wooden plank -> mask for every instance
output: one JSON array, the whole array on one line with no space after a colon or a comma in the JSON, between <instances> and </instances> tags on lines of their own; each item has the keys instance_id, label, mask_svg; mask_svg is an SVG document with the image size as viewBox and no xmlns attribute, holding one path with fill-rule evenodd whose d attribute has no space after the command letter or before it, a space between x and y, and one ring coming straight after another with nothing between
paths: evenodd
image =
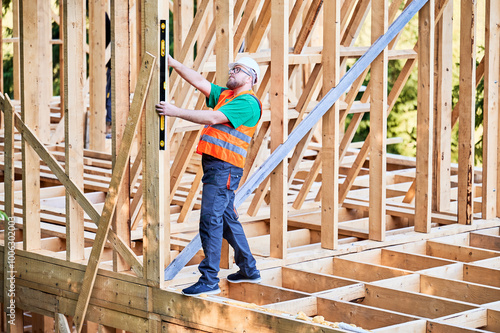
<instances>
[{"instance_id":1,"label":"wooden plank","mask_svg":"<svg viewBox=\"0 0 500 333\"><path fill-rule=\"evenodd\" d=\"M89 108L89 149L96 150L105 151L106 116L106 61L105 57L106 39L106 28L105 15L106 7L104 2L89 2L89 10L89 90L90 101Z\"/></svg>"},{"instance_id":2,"label":"wooden plank","mask_svg":"<svg viewBox=\"0 0 500 333\"><path fill-rule=\"evenodd\" d=\"M130 75L129 34L129 5L127 2L111 0L110 12L111 20L111 98L112 136L112 144L111 151L113 168L117 167L117 160L119 157L120 148L123 143L124 131L127 125L130 109ZM117 198L117 206L121 208L116 212L112 220L112 226L117 235L129 246L130 242L130 163L126 160L126 166L123 176L123 184ZM116 271L125 271L130 270L130 266L115 251L113 255L113 269Z\"/></svg>"},{"instance_id":3,"label":"wooden plank","mask_svg":"<svg viewBox=\"0 0 500 333\"><path fill-rule=\"evenodd\" d=\"M462 246L442 243L435 241L427 241L427 247L426 254L428 255L451 260L466 262L466 263L500 256L500 252L493 251L489 250L484 250L467 246Z\"/></svg>"},{"instance_id":4,"label":"wooden plank","mask_svg":"<svg viewBox=\"0 0 500 333\"><path fill-rule=\"evenodd\" d=\"M14 215L14 189L15 183L14 167L14 124L12 116L13 107L9 97L0 93L0 103L4 116L4 171L4 211L9 217Z\"/></svg>"},{"instance_id":5,"label":"wooden plank","mask_svg":"<svg viewBox=\"0 0 500 333\"><path fill-rule=\"evenodd\" d=\"M338 245L338 222L339 204L338 189L339 167L339 149L340 133L339 104L337 101L325 114L322 119L322 148L321 152L322 160L322 183L325 185L321 195L321 244L323 248L330 249L335 249ZM324 17L331 18L323 21L323 53L322 62L324 70L323 79L323 93L325 93L337 85L341 74L340 61L340 17L341 1L331 1L324 4Z\"/></svg>"},{"instance_id":6,"label":"wooden plank","mask_svg":"<svg viewBox=\"0 0 500 333\"><path fill-rule=\"evenodd\" d=\"M500 270L476 265L472 264L464 264L463 271L463 280L466 281L484 285L487 285L495 287L500 288Z\"/></svg>"},{"instance_id":7,"label":"wooden plank","mask_svg":"<svg viewBox=\"0 0 500 333\"><path fill-rule=\"evenodd\" d=\"M462 313L443 317L439 319L444 323L458 326L474 328L487 326L487 310L483 308L478 308L471 310L462 312Z\"/></svg>"},{"instance_id":8,"label":"wooden plank","mask_svg":"<svg viewBox=\"0 0 500 333\"><path fill-rule=\"evenodd\" d=\"M145 54L142 67L131 108L130 119L126 126L122 142L111 180L102 215L99 221L98 229L83 281L74 318L78 333L80 332L84 321L91 293L95 280L100 259L108 233L110 224L116 207L117 198L123 184L122 178L125 168L128 167L128 161L132 143L145 102L149 86L152 76L156 58L149 54Z\"/></svg>"},{"instance_id":9,"label":"wooden plank","mask_svg":"<svg viewBox=\"0 0 500 333\"><path fill-rule=\"evenodd\" d=\"M451 122L452 104L450 91L452 90L452 69L453 61L451 44L453 32L452 22L453 10L453 2L450 0L444 9L442 17L438 22L436 26L435 49L436 49L435 62L436 73L434 82L435 92L435 102L434 106L435 114L435 121L434 150L433 159L434 163L433 176L433 193L435 193L435 200L432 201L432 208L436 211L447 211L450 207L451 183L450 179L451 159Z\"/></svg>"},{"instance_id":10,"label":"wooden plank","mask_svg":"<svg viewBox=\"0 0 500 333\"><path fill-rule=\"evenodd\" d=\"M362 303L363 304L410 315L433 319L455 313L473 309L475 307L471 304L455 301L451 301L447 299L418 293L397 290L371 285L366 285L366 296Z\"/></svg>"},{"instance_id":11,"label":"wooden plank","mask_svg":"<svg viewBox=\"0 0 500 333\"><path fill-rule=\"evenodd\" d=\"M476 233L470 233L470 241L469 245L473 247L477 247L481 248L500 252L500 236L491 235L487 235Z\"/></svg>"},{"instance_id":12,"label":"wooden plank","mask_svg":"<svg viewBox=\"0 0 500 333\"><path fill-rule=\"evenodd\" d=\"M233 54L235 58L238 52L249 29L251 24L252 24L260 4L261 0L256 0L247 2L244 8L243 15L240 22L234 32L233 49Z\"/></svg>"},{"instance_id":13,"label":"wooden plank","mask_svg":"<svg viewBox=\"0 0 500 333\"><path fill-rule=\"evenodd\" d=\"M428 0L414 0L400 15L389 28L387 33L377 40L370 48L350 69L339 82L339 84L326 95L322 100L298 126L288 137L286 141L276 149L266 161L238 190L235 197L235 208L239 207L245 200L288 154L297 144L306 133L311 129L350 86L358 76L362 74L369 65L376 57L389 43L395 36L420 9ZM202 245L198 233L186 247L165 270L165 279L172 279L198 251Z\"/></svg>"},{"instance_id":14,"label":"wooden plank","mask_svg":"<svg viewBox=\"0 0 500 333\"><path fill-rule=\"evenodd\" d=\"M355 303L335 300L335 301L319 298L317 299L318 307L318 315L322 315L326 320L338 323L339 328L342 328L347 331L351 331L350 328L355 329L352 325L361 328L363 332L368 332L365 330L372 330L381 327L397 324L414 320L415 317L409 316L393 311L389 311L378 308L365 306Z\"/></svg>"},{"instance_id":15,"label":"wooden plank","mask_svg":"<svg viewBox=\"0 0 500 333\"><path fill-rule=\"evenodd\" d=\"M159 118L154 106L158 103L160 86L157 79L153 79L147 96L145 114L142 127L144 135L142 140L143 152L143 186L145 190L143 196L143 231L144 247L143 251L144 259L144 274L148 283L152 286L161 287L163 282L162 275L165 266L170 260L170 198L168 194L170 167L170 158L168 150L159 151ZM155 0L146 2L142 8L144 17L142 31L145 31L143 42L146 52L159 56L160 45L159 34L160 24L159 19L165 19L168 27L168 10L163 2ZM152 68L152 76L155 78L159 77L159 66L155 64ZM165 134L170 139L170 131ZM167 141L167 148L170 142ZM168 36L168 28L166 34Z\"/></svg>"},{"instance_id":16,"label":"wooden plank","mask_svg":"<svg viewBox=\"0 0 500 333\"><path fill-rule=\"evenodd\" d=\"M477 15L477 4L475 1L471 2L461 2L460 13L461 11L460 32L460 80L459 93L461 101L459 112L459 121L458 156L458 223L471 225L473 217L473 183L474 153L475 139L474 141L475 121L475 106L476 84L475 80L476 72L476 35L475 35Z\"/></svg>"},{"instance_id":17,"label":"wooden plank","mask_svg":"<svg viewBox=\"0 0 500 333\"><path fill-rule=\"evenodd\" d=\"M431 226L432 192L432 160L433 148L432 148L434 124L433 118L434 78L434 1L430 0L422 9L419 13L419 39L418 66L417 129L417 150L416 154L417 158L416 173L415 218L415 231L429 233Z\"/></svg>"},{"instance_id":18,"label":"wooden plank","mask_svg":"<svg viewBox=\"0 0 500 333\"><path fill-rule=\"evenodd\" d=\"M370 204L369 209L369 236L371 240L385 241L386 211L385 207L386 195L386 162L387 114L387 78L388 68L387 47L374 60L371 65L371 79L370 128L370 137L371 135L369 154L370 154L369 187L370 188L369 195ZM387 2L383 0L378 0L373 2L372 13L371 39L373 44L380 36L386 33L388 22L388 9ZM427 3L419 13L419 18L422 16L422 12L428 5Z\"/></svg>"},{"instance_id":19,"label":"wooden plank","mask_svg":"<svg viewBox=\"0 0 500 333\"><path fill-rule=\"evenodd\" d=\"M248 44L245 49L250 53L255 53L258 49L261 42L267 30L267 28L271 19L271 0L265 0L261 10L259 16L256 21L252 32L249 38Z\"/></svg>"},{"instance_id":20,"label":"wooden plank","mask_svg":"<svg viewBox=\"0 0 500 333\"><path fill-rule=\"evenodd\" d=\"M458 281L437 277L421 275L421 288L420 292L425 294L432 295L479 305L496 301L500 299L500 288L489 287L467 282Z\"/></svg>"},{"instance_id":21,"label":"wooden plank","mask_svg":"<svg viewBox=\"0 0 500 333\"><path fill-rule=\"evenodd\" d=\"M39 125L39 121L38 114L41 109L39 95L41 91L39 84L40 72L39 73L40 59L38 53L38 16L37 12L38 2L28 5L22 1L19 3L20 23L20 44L21 66L21 113L24 121L33 128L37 129ZM35 151L24 141L22 141L23 178L23 222L24 226L23 239L23 245L25 249L36 249L40 248L40 202L39 198L40 184L39 172L40 168L40 163Z\"/></svg>"},{"instance_id":22,"label":"wooden plank","mask_svg":"<svg viewBox=\"0 0 500 333\"><path fill-rule=\"evenodd\" d=\"M496 192L499 182L497 165L498 163L499 141L499 129L498 124L499 100L500 60L499 56L500 46L500 5L498 1L486 1L485 44L485 66L484 87L483 128L483 149L482 215L482 219L490 219L499 215L500 197Z\"/></svg>"},{"instance_id":23,"label":"wooden plank","mask_svg":"<svg viewBox=\"0 0 500 333\"><path fill-rule=\"evenodd\" d=\"M215 6L216 36L216 83L220 86L224 86L228 79L228 72L229 64L235 60L234 42L236 38L234 30L234 0L214 0ZM222 243L221 254L220 267L224 269L228 269L232 268L233 260L231 257L230 248L227 240L223 239ZM251 13L254 10L249 9Z\"/></svg>"},{"instance_id":24,"label":"wooden plank","mask_svg":"<svg viewBox=\"0 0 500 333\"><path fill-rule=\"evenodd\" d=\"M82 108L84 104L83 87L86 75L86 69L84 65L84 44L83 25L85 14L85 3L81 0L69 0L64 7L64 45L65 59L64 82L66 95L64 101L65 141L65 172L78 188L83 191L83 149L84 145L83 128L83 116L86 109ZM68 246L66 250L67 260L80 260L84 258L83 215L83 209L73 197L67 192L66 197L66 238Z\"/></svg>"},{"instance_id":25,"label":"wooden plank","mask_svg":"<svg viewBox=\"0 0 500 333\"><path fill-rule=\"evenodd\" d=\"M52 75L52 46L50 42L52 38L52 32L51 9L50 3L46 1L36 1L35 5L32 1L30 4L37 12L36 34L37 34L36 51L38 55L39 70L38 83L39 91L38 100L39 106L38 113L39 123L38 134L42 142L50 142L50 102L52 95L52 86L53 82Z\"/></svg>"},{"instance_id":26,"label":"wooden plank","mask_svg":"<svg viewBox=\"0 0 500 333\"><path fill-rule=\"evenodd\" d=\"M182 208L178 218L178 222L185 222L193 208L195 204L201 189L202 184L201 180L203 176L203 171L201 166L196 173L195 178L189 191L188 195Z\"/></svg>"},{"instance_id":27,"label":"wooden plank","mask_svg":"<svg viewBox=\"0 0 500 333\"><path fill-rule=\"evenodd\" d=\"M271 152L273 152L285 141L288 134L287 126L288 92L288 74L286 69L288 68L288 40L287 36L288 28L288 1L272 0L271 3L271 64L271 80L273 83L270 89L271 116ZM271 209L270 218L270 228L271 246L270 253L271 257L284 259L286 257L287 249L287 182L287 160L282 160L274 170L270 177L272 194L270 205Z\"/></svg>"}]
</instances>

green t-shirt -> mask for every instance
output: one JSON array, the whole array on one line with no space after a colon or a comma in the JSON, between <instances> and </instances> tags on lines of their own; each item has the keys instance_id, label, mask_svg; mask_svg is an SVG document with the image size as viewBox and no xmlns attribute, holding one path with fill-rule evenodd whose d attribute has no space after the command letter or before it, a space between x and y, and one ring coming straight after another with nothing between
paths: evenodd
<instances>
[{"instance_id":1,"label":"green t-shirt","mask_svg":"<svg viewBox=\"0 0 500 333\"><path fill-rule=\"evenodd\" d=\"M237 128L242 125L249 127L255 126L258 122L261 115L259 103L255 97L248 94L244 94L237 97L217 110L220 111L226 116L233 127ZM220 95L225 88L212 83L209 97L205 100L208 107L213 108L217 105Z\"/></svg>"}]
</instances>

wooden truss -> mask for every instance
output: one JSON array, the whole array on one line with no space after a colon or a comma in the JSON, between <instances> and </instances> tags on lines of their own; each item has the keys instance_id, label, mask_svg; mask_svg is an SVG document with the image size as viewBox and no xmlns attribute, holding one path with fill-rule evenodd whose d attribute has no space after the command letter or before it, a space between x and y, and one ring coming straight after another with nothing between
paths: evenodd
<instances>
[{"instance_id":1,"label":"wooden truss","mask_svg":"<svg viewBox=\"0 0 500 333\"><path fill-rule=\"evenodd\" d=\"M500 5L494 0L485 0L485 25L480 27L476 2L445 0L290 0L198 0L196 10L186 1L90 1L87 19L84 0L61 0L58 13L51 13L47 0L13 1L14 31L14 53L14 96L0 95L3 117L2 203L6 214L17 218L2 228L4 330L20 332L29 324L35 330L77 331L120 330L135 332L180 331L350 331L354 325L377 332L479 332L500 330L500 235L498 183L498 120L500 61ZM198 280L197 265L203 258L197 233L201 194L201 159L194 152L202 127L185 121L159 118L154 109L163 88L168 100L183 108L204 109L204 98L174 72L161 81L160 68L170 43L159 32L168 28L168 13L172 11L174 58L202 73L211 83L226 84L228 64L242 56L252 56L261 66L262 78L255 91L263 102L264 114L252 143L235 204L263 278L262 284L229 284L224 277L237 270L228 244L223 244L220 296L190 298L182 295L179 289ZM398 139L387 138L387 119L413 71L418 77L417 158L387 154L387 146ZM475 93L482 79L484 83L483 168L474 166ZM452 109L453 69L453 6L460 6L460 99ZM61 95L52 96L50 43L61 45ZM111 65L112 139L105 140L105 73L108 60ZM418 41L412 49L401 48L398 42L413 16L418 22ZM364 115L370 114L370 133L362 143L352 141ZM451 130L459 122L458 164L451 164ZM387 71L393 60L405 63L389 92ZM477 29L485 30L485 57L476 61ZM48 29L53 19L60 27L61 38L53 42ZM15 293L9 293L13 249L15 247ZM111 18L111 44L106 50L105 13ZM160 149L159 126L167 129L167 149ZM369 45L362 46L361 34L371 33ZM89 19L89 44L83 37ZM90 68L86 74L85 55L88 51ZM9 233L12 222L16 228L14 235ZM16 325L8 320L13 312ZM370 13L371 25L364 23Z\"/></svg>"}]
</instances>

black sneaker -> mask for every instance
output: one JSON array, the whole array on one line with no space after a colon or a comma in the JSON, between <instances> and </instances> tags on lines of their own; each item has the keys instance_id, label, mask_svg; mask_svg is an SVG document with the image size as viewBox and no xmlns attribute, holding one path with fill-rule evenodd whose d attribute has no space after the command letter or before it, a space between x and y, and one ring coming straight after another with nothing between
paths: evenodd
<instances>
[{"instance_id":1,"label":"black sneaker","mask_svg":"<svg viewBox=\"0 0 500 333\"><path fill-rule=\"evenodd\" d=\"M249 277L248 277L244 275L240 272L234 273L227 276L227 280L232 283L236 283L247 282L257 283L261 282L261 277L259 272L257 271L253 276Z\"/></svg>"},{"instance_id":2,"label":"black sneaker","mask_svg":"<svg viewBox=\"0 0 500 333\"><path fill-rule=\"evenodd\" d=\"M221 291L218 285L219 284L209 285L202 282L198 281L198 282L191 286L182 290L182 294L189 296L197 296L203 294L219 294Z\"/></svg>"}]
</instances>

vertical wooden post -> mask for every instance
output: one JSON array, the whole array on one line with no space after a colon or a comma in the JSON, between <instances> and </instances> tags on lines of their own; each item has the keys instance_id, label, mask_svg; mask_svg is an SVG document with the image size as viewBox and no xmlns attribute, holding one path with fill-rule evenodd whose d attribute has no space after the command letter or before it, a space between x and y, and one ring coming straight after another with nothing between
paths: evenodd
<instances>
[{"instance_id":1,"label":"vertical wooden post","mask_svg":"<svg viewBox=\"0 0 500 333\"><path fill-rule=\"evenodd\" d=\"M331 109L322 117L322 181L323 183L321 195L321 244L323 248L334 249L338 246L338 228L339 194L338 189L339 167L339 104L335 103ZM323 43L322 62L324 75L323 76L323 88L324 94L337 85L340 77L340 0L325 2L323 10L323 16L329 18L323 21Z\"/></svg>"},{"instance_id":2,"label":"vertical wooden post","mask_svg":"<svg viewBox=\"0 0 500 333\"><path fill-rule=\"evenodd\" d=\"M21 73L20 65L21 67L20 56L20 47L21 41L19 40L13 43L13 82L14 100L21 100ZM19 0L12 0L13 16L13 38L20 37L20 27L19 23L20 19L20 9Z\"/></svg>"},{"instance_id":3,"label":"vertical wooden post","mask_svg":"<svg viewBox=\"0 0 500 333\"><path fill-rule=\"evenodd\" d=\"M157 61L153 70L153 74L146 102L145 117L143 124L143 142L142 146L143 156L143 179L144 197L143 201L144 211L143 221L144 229L144 264L145 276L149 285L160 288L164 283L164 270L166 263L170 261L169 208L169 173L170 175L168 149L159 151L159 118L154 107L159 101L159 69ZM159 18L166 18L168 27L168 4L157 0L144 0L143 4L144 18L144 34L142 42L146 51L160 59L159 54L160 45L159 40Z\"/></svg>"},{"instance_id":4,"label":"vertical wooden post","mask_svg":"<svg viewBox=\"0 0 500 333\"><path fill-rule=\"evenodd\" d=\"M65 170L70 179L83 190L83 131L84 99L83 94L85 78L84 55L84 40L85 4L84 0L64 0L64 11L64 88L65 92L64 105L65 137ZM83 210L74 198L66 193L66 223L67 243L66 248L67 260L79 260L84 258L84 239Z\"/></svg>"},{"instance_id":5,"label":"vertical wooden post","mask_svg":"<svg viewBox=\"0 0 500 333\"><path fill-rule=\"evenodd\" d=\"M459 117L458 166L458 222L461 224L471 224L473 216L474 170L474 141L475 119L475 105L476 85L475 81L476 73L476 30L477 0L471 0L469 1L461 1L460 40L460 65L459 90L460 102Z\"/></svg>"},{"instance_id":6,"label":"vertical wooden post","mask_svg":"<svg viewBox=\"0 0 500 333\"><path fill-rule=\"evenodd\" d=\"M217 83L224 86L228 78L228 66L233 60L233 14L234 0L215 0L215 10L216 32L216 65L217 63L216 73Z\"/></svg>"},{"instance_id":7,"label":"vertical wooden post","mask_svg":"<svg viewBox=\"0 0 500 333\"><path fill-rule=\"evenodd\" d=\"M112 69L111 74L111 99L112 121L112 164L115 165L116 161L130 109L130 77L129 30L129 14L128 1L121 1L111 0L111 65ZM124 174L123 185L118 196L117 209L112 222L112 226L115 231L123 240L126 244L130 245L130 163L127 163L127 167ZM116 271L122 271L129 270L130 266L120 257L116 251L113 251L113 269Z\"/></svg>"},{"instance_id":8,"label":"vertical wooden post","mask_svg":"<svg viewBox=\"0 0 500 333\"><path fill-rule=\"evenodd\" d=\"M452 114L452 81L453 75L452 71L453 61L452 53L453 21L453 1L449 1L443 11L443 13L436 27L435 48L435 64L436 74L434 82L435 86L435 103L434 107L435 113L434 150L433 159L434 163L433 182L433 191L436 199L432 201L434 210L439 211L446 211L450 209L451 191L450 173L451 165L451 136L452 126L451 122Z\"/></svg>"},{"instance_id":9,"label":"vertical wooden post","mask_svg":"<svg viewBox=\"0 0 500 333\"><path fill-rule=\"evenodd\" d=\"M286 140L287 135L288 87L288 25L289 1L285 0L271 0L271 80L272 84L269 91L271 108L271 151L273 151ZM271 210L270 217L270 257L285 259L287 251L287 190L288 176L287 178L288 167L287 159L284 159L274 170L271 176L271 189L273 193L271 197L270 206Z\"/></svg>"},{"instance_id":10,"label":"vertical wooden post","mask_svg":"<svg viewBox=\"0 0 500 333\"><path fill-rule=\"evenodd\" d=\"M234 34L233 27L233 15L234 0L215 0L215 11L216 33L216 44L215 48L216 52L216 80L218 85L225 86L228 78L228 66L234 60L233 53L233 38ZM224 238L222 248L220 266L222 268L228 269L232 267L232 256L230 247L228 242ZM178 20L182 20L182 18L178 18Z\"/></svg>"},{"instance_id":11,"label":"vertical wooden post","mask_svg":"<svg viewBox=\"0 0 500 333\"><path fill-rule=\"evenodd\" d=\"M32 319L31 317L32 323L32 331L33 333L37 333L54 332L54 318L46 316L32 312Z\"/></svg>"},{"instance_id":12,"label":"vertical wooden post","mask_svg":"<svg viewBox=\"0 0 500 333\"><path fill-rule=\"evenodd\" d=\"M370 202L369 209L369 238L373 240L384 241L385 237L386 223L386 148L387 126L387 68L388 64L387 51L386 47L372 63L371 68L371 95L370 120L370 132L371 138L370 143L369 198ZM371 38L373 43L382 35L387 31L388 23L388 8L387 1L383 0L374 0L372 4L372 28Z\"/></svg>"},{"instance_id":13,"label":"vertical wooden post","mask_svg":"<svg viewBox=\"0 0 500 333\"><path fill-rule=\"evenodd\" d=\"M4 210L8 217L14 217L14 136L13 107L8 97L3 94L1 101L5 121L4 128ZM7 332L14 332L15 325L11 326L10 309L9 310L11 296L9 292L10 277L8 272L13 271L9 266L9 250L6 241L10 241L7 233L4 234L3 277L3 310L7 315ZM3 225L4 230L8 230L8 221L4 221Z\"/></svg>"},{"instance_id":14,"label":"vertical wooden post","mask_svg":"<svg viewBox=\"0 0 500 333\"><path fill-rule=\"evenodd\" d=\"M90 104L89 109L89 148L92 150L105 151L105 133L106 127L105 123L106 113L106 58L105 54L106 42L105 16L106 6L106 1L89 1L89 86Z\"/></svg>"},{"instance_id":15,"label":"vertical wooden post","mask_svg":"<svg viewBox=\"0 0 500 333\"><path fill-rule=\"evenodd\" d=\"M63 41L63 43L59 45L59 73L60 85L59 83L60 89L60 106L61 114L64 115L64 109L65 101L64 103L65 97L64 99L65 94L64 87L64 75L65 71L64 70L65 66L64 53L64 24L65 20L64 15L64 1L59 1L59 15L60 19L59 24L59 39ZM52 138L50 143L54 142L56 138Z\"/></svg>"},{"instance_id":16,"label":"vertical wooden post","mask_svg":"<svg viewBox=\"0 0 500 333\"><path fill-rule=\"evenodd\" d=\"M37 1L38 33L37 51L39 58L39 110L38 114L39 120L39 125L38 136L42 142L47 143L50 141L51 128L50 125L50 102L52 95L52 86L53 82L52 75L52 44L50 43L52 38L51 11L50 1Z\"/></svg>"},{"instance_id":17,"label":"vertical wooden post","mask_svg":"<svg viewBox=\"0 0 500 333\"><path fill-rule=\"evenodd\" d=\"M20 3L20 37L21 71L21 103L22 117L24 122L37 133L39 124L39 105L40 101L39 96L40 91L39 84L39 63L40 59L38 52L37 3L28 5L22 1ZM23 224L24 228L23 237L23 246L25 250L39 249L41 245L40 238L40 164L38 156L34 150L23 140L22 145L23 175Z\"/></svg>"},{"instance_id":18,"label":"vertical wooden post","mask_svg":"<svg viewBox=\"0 0 500 333\"><path fill-rule=\"evenodd\" d=\"M174 38L173 42L174 46L174 57L179 57L193 20L194 2L190 1L175 0L173 8L173 22ZM193 63L193 53L191 49L187 56L183 62L184 65L191 67ZM182 88L176 91L180 95ZM232 15L232 4L229 11ZM216 21L216 24L220 24L223 22ZM230 35L228 30L225 34ZM226 21L226 16L222 19ZM183 84L181 81L180 88ZM232 25L232 19L231 21L231 27ZM222 82L224 76L221 79ZM221 82L217 83L221 85ZM225 25L225 22L222 24ZM199 8L199 1L198 6Z\"/></svg>"},{"instance_id":19,"label":"vertical wooden post","mask_svg":"<svg viewBox=\"0 0 500 333\"><path fill-rule=\"evenodd\" d=\"M429 0L418 13L419 23L418 78L417 119L417 153L416 176L415 215L415 231L424 232L430 232L431 222L432 192L432 157L433 151L432 147L433 123L433 86L434 80L433 76L434 72L434 0Z\"/></svg>"},{"instance_id":20,"label":"vertical wooden post","mask_svg":"<svg viewBox=\"0 0 500 333\"><path fill-rule=\"evenodd\" d=\"M482 196L482 219L489 219L499 216L500 208L497 204L498 190L499 190L498 183L499 182L497 164L498 166L499 128L499 110L500 64L500 4L498 1L486 0L485 41L485 62L483 124L484 128L483 133L483 163Z\"/></svg>"}]
</instances>

